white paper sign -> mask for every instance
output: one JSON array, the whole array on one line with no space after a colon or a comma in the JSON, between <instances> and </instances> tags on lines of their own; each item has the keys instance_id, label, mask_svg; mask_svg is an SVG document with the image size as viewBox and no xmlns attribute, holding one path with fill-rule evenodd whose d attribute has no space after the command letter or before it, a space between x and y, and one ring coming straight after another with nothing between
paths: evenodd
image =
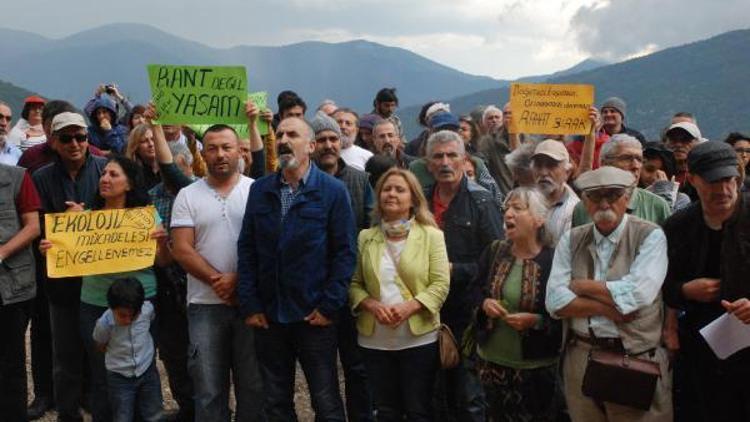
<instances>
[{"instance_id":1,"label":"white paper sign","mask_svg":"<svg viewBox=\"0 0 750 422\"><path fill-rule=\"evenodd\" d=\"M737 352L745 348L750 347L750 325L745 324L730 314L726 313L710 323L700 330L701 335L705 338L708 344L719 359L725 359Z\"/></svg>"}]
</instances>

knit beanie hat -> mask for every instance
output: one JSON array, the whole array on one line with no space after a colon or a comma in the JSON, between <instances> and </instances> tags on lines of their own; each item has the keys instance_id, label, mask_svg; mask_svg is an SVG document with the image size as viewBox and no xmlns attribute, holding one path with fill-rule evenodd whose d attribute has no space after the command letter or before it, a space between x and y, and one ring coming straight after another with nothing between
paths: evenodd
<instances>
[{"instance_id":1,"label":"knit beanie hat","mask_svg":"<svg viewBox=\"0 0 750 422\"><path fill-rule=\"evenodd\" d=\"M328 130L335 132L340 138L341 134L341 130L337 122L332 118L322 112L318 112L315 116L310 122L310 125L316 135L323 131Z\"/></svg>"},{"instance_id":2,"label":"knit beanie hat","mask_svg":"<svg viewBox=\"0 0 750 422\"><path fill-rule=\"evenodd\" d=\"M606 108L612 108L618 111L621 115L624 121L626 117L626 103L621 98L617 97L612 97L605 100L601 106L599 110Z\"/></svg>"}]
</instances>

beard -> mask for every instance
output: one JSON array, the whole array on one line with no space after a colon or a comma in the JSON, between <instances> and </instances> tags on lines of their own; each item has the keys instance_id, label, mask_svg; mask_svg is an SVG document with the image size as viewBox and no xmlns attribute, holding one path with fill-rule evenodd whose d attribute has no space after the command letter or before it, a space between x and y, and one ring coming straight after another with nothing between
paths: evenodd
<instances>
[{"instance_id":1,"label":"beard","mask_svg":"<svg viewBox=\"0 0 750 422\"><path fill-rule=\"evenodd\" d=\"M537 182L537 186L544 196L548 198L558 191L559 186L553 180L544 178L546 179L541 179Z\"/></svg>"},{"instance_id":2,"label":"beard","mask_svg":"<svg viewBox=\"0 0 750 422\"><path fill-rule=\"evenodd\" d=\"M279 166L281 170L288 169L293 170L299 167L301 163L297 159L293 154L284 154L279 156Z\"/></svg>"},{"instance_id":3,"label":"beard","mask_svg":"<svg viewBox=\"0 0 750 422\"><path fill-rule=\"evenodd\" d=\"M355 139L355 137L342 134L340 137L341 148L344 149L351 147L354 143Z\"/></svg>"}]
</instances>

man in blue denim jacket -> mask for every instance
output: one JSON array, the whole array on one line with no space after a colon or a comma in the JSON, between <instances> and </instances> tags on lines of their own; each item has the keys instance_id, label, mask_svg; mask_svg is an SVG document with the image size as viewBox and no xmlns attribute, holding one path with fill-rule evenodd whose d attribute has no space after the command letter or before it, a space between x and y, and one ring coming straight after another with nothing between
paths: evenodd
<instances>
[{"instance_id":1,"label":"man in blue denim jacket","mask_svg":"<svg viewBox=\"0 0 750 422\"><path fill-rule=\"evenodd\" d=\"M338 311L346 304L348 287L355 264L354 216L344 184L318 169L309 159L315 145L313 131L303 119L287 118L279 124L276 134L280 171L256 181L250 192L238 246L238 295L241 311L247 325L257 327L257 352L266 391L264 407L268 420L296 420L293 401L295 362L298 358L305 373L317 419L344 421L344 411L338 388L336 360L337 336L335 322Z\"/></svg>"}]
</instances>

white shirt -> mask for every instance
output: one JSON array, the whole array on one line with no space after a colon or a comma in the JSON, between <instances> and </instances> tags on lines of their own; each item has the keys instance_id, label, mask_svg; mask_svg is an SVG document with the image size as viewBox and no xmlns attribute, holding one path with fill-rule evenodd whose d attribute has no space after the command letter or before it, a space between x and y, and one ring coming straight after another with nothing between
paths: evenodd
<instances>
[{"instance_id":1,"label":"white shirt","mask_svg":"<svg viewBox=\"0 0 750 422\"><path fill-rule=\"evenodd\" d=\"M557 245L562 235L571 228L572 217L575 206L580 200L573 190L566 184L565 187L565 193L559 201L551 207L549 215L545 222L545 229L550 237L553 246Z\"/></svg>"},{"instance_id":2,"label":"white shirt","mask_svg":"<svg viewBox=\"0 0 750 422\"><path fill-rule=\"evenodd\" d=\"M225 199L220 195L202 179L182 189L178 194L174 202L171 220L171 228L190 227L194 228L195 250L214 268L221 273L237 272L237 241L240 233L250 187L254 179L240 175L240 179ZM187 298L188 303L203 304L221 304L225 303L214 292L210 286L188 273Z\"/></svg>"},{"instance_id":3,"label":"white shirt","mask_svg":"<svg viewBox=\"0 0 750 422\"><path fill-rule=\"evenodd\" d=\"M618 311L623 314L629 314L653 303L657 298L667 272L667 242L663 231L659 228L652 230L639 247L635 258L628 273L618 280L607 280L606 276L614 250L630 217L626 214L621 222L613 232L605 237L594 227L594 238L596 253L594 264L594 279L604 280ZM546 308L553 317L557 317L556 313L578 297L569 288L572 272L571 263L573 258L570 253L570 230L562 236L555 253L546 292ZM596 336L604 338L619 337L619 331L612 321L602 316L591 316L590 325ZM589 318L571 318L572 330L581 335L588 336Z\"/></svg>"},{"instance_id":4,"label":"white shirt","mask_svg":"<svg viewBox=\"0 0 750 422\"><path fill-rule=\"evenodd\" d=\"M344 161L347 165L362 171L364 171L366 162L373 156L373 153L366 149L360 147L356 145L352 145L351 147L345 149L341 149L340 156Z\"/></svg>"},{"instance_id":5,"label":"white shirt","mask_svg":"<svg viewBox=\"0 0 750 422\"><path fill-rule=\"evenodd\" d=\"M403 321L397 328L382 325L376 320L373 334L369 336L359 335L359 345L368 349L385 350L401 350L429 344L437 341L437 330L416 337L410 330L408 320ZM380 265L380 302L385 305L395 305L405 302L398 285L395 281L397 274L396 266L391 256L388 252L388 248L394 251L395 256L399 256L405 246L406 240L396 241L386 240L386 244Z\"/></svg>"},{"instance_id":6,"label":"white shirt","mask_svg":"<svg viewBox=\"0 0 750 422\"><path fill-rule=\"evenodd\" d=\"M18 147L6 141L4 146L0 147L0 163L15 166L19 160L22 154Z\"/></svg>"}]
</instances>

